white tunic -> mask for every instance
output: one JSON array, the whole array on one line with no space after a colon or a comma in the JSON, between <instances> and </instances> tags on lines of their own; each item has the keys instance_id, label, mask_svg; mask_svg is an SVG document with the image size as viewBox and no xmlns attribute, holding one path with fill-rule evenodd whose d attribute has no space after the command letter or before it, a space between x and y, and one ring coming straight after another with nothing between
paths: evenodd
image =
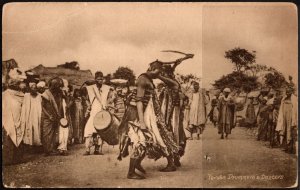
<instances>
[{"instance_id":1,"label":"white tunic","mask_svg":"<svg viewBox=\"0 0 300 190\"><path fill-rule=\"evenodd\" d=\"M94 133L96 133L96 129L94 127L94 123L93 125L95 115L105 107L107 103L107 99L110 88L110 87L106 85L102 85L101 89L99 91L98 88L96 85L90 85L92 86L87 86L88 95L92 105L91 104L91 109L90 116L86 124L84 132L84 137L88 137L92 135Z\"/></svg>"}]
</instances>

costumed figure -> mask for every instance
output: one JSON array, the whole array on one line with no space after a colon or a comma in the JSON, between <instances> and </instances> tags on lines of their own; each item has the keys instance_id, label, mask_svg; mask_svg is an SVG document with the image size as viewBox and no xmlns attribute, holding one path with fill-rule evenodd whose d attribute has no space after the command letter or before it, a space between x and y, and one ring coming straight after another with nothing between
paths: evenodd
<instances>
[{"instance_id":1,"label":"costumed figure","mask_svg":"<svg viewBox=\"0 0 300 190\"><path fill-rule=\"evenodd\" d=\"M126 111L120 125L119 131L120 137L120 154L118 158L119 160L128 155L128 147L132 142L133 146L127 178L132 179L144 179L145 177L136 173L135 169L139 170L140 172L145 173L145 171L141 165L142 161L146 155L151 158L156 160L163 156L168 158L168 166L160 171L175 171L176 169L173 158L174 158L174 154L178 154L179 148L174 140L172 133L168 130L161 112L159 100L155 92L155 87L152 80L158 77L161 70L162 65L158 60L150 64L150 67L147 72L139 76L137 80L137 89L132 92L128 98Z\"/></svg>"}]
</instances>

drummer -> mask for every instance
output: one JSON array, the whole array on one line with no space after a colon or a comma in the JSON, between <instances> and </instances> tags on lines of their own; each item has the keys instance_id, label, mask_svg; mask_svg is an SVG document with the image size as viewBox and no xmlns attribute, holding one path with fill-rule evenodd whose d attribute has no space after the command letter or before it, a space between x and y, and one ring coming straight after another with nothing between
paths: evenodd
<instances>
[{"instance_id":1,"label":"drummer","mask_svg":"<svg viewBox=\"0 0 300 190\"><path fill-rule=\"evenodd\" d=\"M109 98L107 97L110 97L111 90L110 86L103 84L104 80L103 74L100 70L95 73L95 84L90 85L86 87L88 96L87 98L89 103L86 115L88 118L88 120L85 126L84 135L85 139L85 143L86 149L84 155L90 155L90 150L93 146L95 147L94 152L95 155L103 155L102 150L103 142L99 135L96 131L93 124L94 120L94 116L100 111L104 109L106 109L106 107L109 103Z\"/></svg>"}]
</instances>

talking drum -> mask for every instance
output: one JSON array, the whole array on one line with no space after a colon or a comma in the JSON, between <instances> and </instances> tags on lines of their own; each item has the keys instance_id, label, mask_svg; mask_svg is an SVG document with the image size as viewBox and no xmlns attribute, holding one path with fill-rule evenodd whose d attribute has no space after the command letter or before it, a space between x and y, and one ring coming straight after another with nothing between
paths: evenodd
<instances>
[{"instance_id":1,"label":"talking drum","mask_svg":"<svg viewBox=\"0 0 300 190\"><path fill-rule=\"evenodd\" d=\"M94 118L94 126L98 134L100 135L101 139L108 143L110 145L116 145L119 143L118 136L118 128L120 123L118 119L113 115L107 111L104 110L97 113Z\"/></svg>"}]
</instances>

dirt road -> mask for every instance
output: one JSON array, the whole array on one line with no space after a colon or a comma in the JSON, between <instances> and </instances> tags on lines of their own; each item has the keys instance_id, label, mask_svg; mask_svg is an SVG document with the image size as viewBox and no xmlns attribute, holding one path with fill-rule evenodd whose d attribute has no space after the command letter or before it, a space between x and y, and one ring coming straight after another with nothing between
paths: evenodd
<instances>
[{"instance_id":1,"label":"dirt road","mask_svg":"<svg viewBox=\"0 0 300 190\"><path fill-rule=\"evenodd\" d=\"M176 172L164 173L157 171L166 165L166 159L161 159L157 161L146 159L142 163L147 172L145 180L128 180L126 177L129 161L129 157L119 162L117 159L118 147L104 145L104 156L99 155L83 156L84 149L84 145L77 145L70 148L70 155L64 157L60 156L46 157L40 154L28 155L26 156L32 160L26 163L10 166L6 166L3 170L3 181L7 186L26 187L84 187L88 188L97 187L200 187L286 187L291 186L295 183L296 177L296 156L287 154L279 149L271 149L266 147L263 142L258 142L252 137L246 134L245 128L237 128L233 130L233 134L227 139L221 140L217 134L217 130L210 125L208 125L205 130L202 139L189 141L186 148L186 153L182 160L182 166Z\"/></svg>"}]
</instances>

